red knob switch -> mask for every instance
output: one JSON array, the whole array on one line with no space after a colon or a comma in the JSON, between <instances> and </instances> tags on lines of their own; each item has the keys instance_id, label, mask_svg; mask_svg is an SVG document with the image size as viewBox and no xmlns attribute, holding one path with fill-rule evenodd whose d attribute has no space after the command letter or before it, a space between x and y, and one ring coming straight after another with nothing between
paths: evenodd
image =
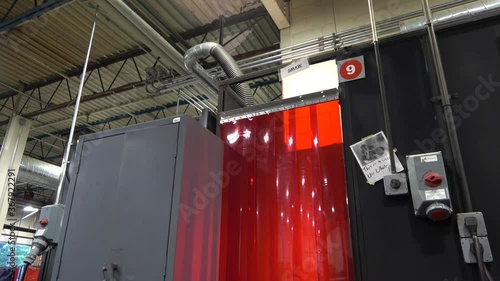
<instances>
[{"instance_id":1,"label":"red knob switch","mask_svg":"<svg viewBox=\"0 0 500 281\"><path fill-rule=\"evenodd\" d=\"M439 174L435 172L429 172L424 176L425 184L428 186L433 188L438 186L442 183L443 179L443 177Z\"/></svg>"},{"instance_id":2,"label":"red knob switch","mask_svg":"<svg viewBox=\"0 0 500 281\"><path fill-rule=\"evenodd\" d=\"M47 218L44 218L39 222L42 227L43 227L47 226L49 222Z\"/></svg>"}]
</instances>

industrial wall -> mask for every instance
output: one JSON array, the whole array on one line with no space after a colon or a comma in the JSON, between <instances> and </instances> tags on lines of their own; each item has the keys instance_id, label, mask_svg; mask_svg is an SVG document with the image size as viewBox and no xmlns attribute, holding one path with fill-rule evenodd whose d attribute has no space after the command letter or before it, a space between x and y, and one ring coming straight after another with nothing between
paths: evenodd
<instances>
[{"instance_id":1,"label":"industrial wall","mask_svg":"<svg viewBox=\"0 0 500 281\"><path fill-rule=\"evenodd\" d=\"M443 222L433 222L415 217L410 197L392 198L386 197L381 182L374 186L368 185L348 146L366 136L384 129L373 49L365 49L350 55L365 55L367 78L345 84L341 100L348 186L351 211L351 224L358 280L415 281L437 281L450 280L463 281L480 280L475 266L464 264L455 219ZM484 212L493 253L497 260L489 269L496 280L500 279L500 223L497 202L500 197L500 189L496 186L498 159L500 159L499 132L496 120L500 120L500 97L497 90L500 86L500 52L499 47L500 19L496 18L441 32L438 35L450 92L459 94L452 102L457 114L457 126L472 198L475 209ZM444 154L451 186L451 192L455 213L460 211L459 196L446 138L442 138L442 117L439 103L433 102L433 97L438 96L435 81L429 78L428 56L424 36L418 35L409 38L404 38L382 44L382 53L394 140L394 144L402 163L407 162L403 156L414 153L441 150Z\"/></svg>"},{"instance_id":2,"label":"industrial wall","mask_svg":"<svg viewBox=\"0 0 500 281\"><path fill-rule=\"evenodd\" d=\"M290 27L285 29L281 30L281 46L284 47L320 37L326 35L346 30L367 24L369 24L368 4L367 0L291 0L289 8L289 15ZM421 10L421 1L417 0L374 0L373 2L377 21L387 19L414 11ZM449 2L449 0L429 0L431 6Z\"/></svg>"}]
</instances>

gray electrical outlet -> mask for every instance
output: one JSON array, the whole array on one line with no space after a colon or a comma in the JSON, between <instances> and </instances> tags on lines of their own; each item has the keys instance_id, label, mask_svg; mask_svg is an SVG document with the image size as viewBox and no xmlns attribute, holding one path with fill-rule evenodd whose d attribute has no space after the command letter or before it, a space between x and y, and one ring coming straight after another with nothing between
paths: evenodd
<instances>
[{"instance_id":1,"label":"gray electrical outlet","mask_svg":"<svg viewBox=\"0 0 500 281\"><path fill-rule=\"evenodd\" d=\"M443 220L449 218L452 212L452 207L449 193L448 182L446 175L445 168L441 152L434 152L425 154L411 155L407 156L407 161L408 177L416 217L427 217L435 221Z\"/></svg>"},{"instance_id":2,"label":"gray electrical outlet","mask_svg":"<svg viewBox=\"0 0 500 281\"><path fill-rule=\"evenodd\" d=\"M40 226L35 233L35 237L43 237L50 242L56 244L59 242L59 238L61 231L62 221L64 213L64 205L48 205L50 206L45 206L41 209L40 218Z\"/></svg>"},{"instance_id":3,"label":"gray electrical outlet","mask_svg":"<svg viewBox=\"0 0 500 281\"><path fill-rule=\"evenodd\" d=\"M483 237L487 236L487 231L484 219L483 214L479 212L474 212L472 213L463 213L457 214L457 220L458 230L461 238L472 238L471 234L465 225L465 218L470 217L474 217L476 218L478 223L477 228L477 236L479 237Z\"/></svg>"},{"instance_id":4,"label":"gray electrical outlet","mask_svg":"<svg viewBox=\"0 0 500 281\"><path fill-rule=\"evenodd\" d=\"M464 261L469 264L477 263L477 260L473 251L474 247L473 240L472 238L462 238L461 241L462 250L463 250ZM483 248L483 261L487 263L493 261L493 258L490 245L487 237L481 237L480 236L479 241Z\"/></svg>"},{"instance_id":5,"label":"gray electrical outlet","mask_svg":"<svg viewBox=\"0 0 500 281\"><path fill-rule=\"evenodd\" d=\"M387 196L391 196L404 195L408 194L408 187L406 175L404 173L400 173L398 174L394 174L388 175L383 178L384 184L385 193Z\"/></svg>"}]
</instances>

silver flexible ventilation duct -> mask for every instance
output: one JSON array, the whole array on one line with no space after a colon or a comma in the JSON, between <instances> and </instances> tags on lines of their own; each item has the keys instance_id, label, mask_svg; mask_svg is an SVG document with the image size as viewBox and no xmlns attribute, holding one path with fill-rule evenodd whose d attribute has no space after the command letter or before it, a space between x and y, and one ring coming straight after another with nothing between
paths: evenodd
<instances>
[{"instance_id":1,"label":"silver flexible ventilation duct","mask_svg":"<svg viewBox=\"0 0 500 281\"><path fill-rule=\"evenodd\" d=\"M442 23L480 14L494 9L500 8L500 0L480 0L470 3L466 4L452 8L447 9L433 13L433 22L436 26ZM400 27L401 33L405 33L426 28L426 20L424 16L401 22Z\"/></svg>"},{"instance_id":2,"label":"silver flexible ventilation duct","mask_svg":"<svg viewBox=\"0 0 500 281\"><path fill-rule=\"evenodd\" d=\"M229 78L234 78L243 75L243 73L233 58L224 48L224 47L216 43L211 42L207 42L195 46L189 49L185 54L184 59L184 63L187 70L194 73L196 75L216 91L218 92L218 88L217 83L212 76L206 72L204 68L197 61L208 56L212 56L219 64ZM239 103L244 103L244 105L249 106L254 105L253 95L247 83L239 83L232 86L239 98Z\"/></svg>"},{"instance_id":3,"label":"silver flexible ventilation duct","mask_svg":"<svg viewBox=\"0 0 500 281\"><path fill-rule=\"evenodd\" d=\"M27 182L31 184L51 189L56 189L58 185L59 179L61 172L61 167L41 161L27 156L23 156L21 162L18 173L17 180L23 182Z\"/></svg>"}]
</instances>

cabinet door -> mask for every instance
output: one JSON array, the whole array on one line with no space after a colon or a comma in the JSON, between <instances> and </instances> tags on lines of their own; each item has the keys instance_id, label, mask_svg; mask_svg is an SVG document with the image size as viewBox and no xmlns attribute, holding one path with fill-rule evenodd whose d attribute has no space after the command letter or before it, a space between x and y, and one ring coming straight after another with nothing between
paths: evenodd
<instances>
[{"instance_id":1,"label":"cabinet door","mask_svg":"<svg viewBox=\"0 0 500 281\"><path fill-rule=\"evenodd\" d=\"M117 192L114 199L113 220L114 227L110 233L113 238L109 244L108 262L117 264L121 272L122 280L153 281L165 279L168 239L170 223L177 143L178 124L144 130L127 134L121 166Z\"/></svg>"},{"instance_id":2,"label":"cabinet door","mask_svg":"<svg viewBox=\"0 0 500 281\"><path fill-rule=\"evenodd\" d=\"M76 179L74 190L69 190L66 202L65 217L68 221L66 229L63 229L64 239L58 247L58 251L63 251L56 264L60 262L59 266L52 275L54 280L55 276L59 276L57 280L76 281L103 280L102 266L109 251L109 243L112 238L108 235L112 227L112 219L110 211L113 207L114 202L109 199L114 198L117 188L123 151L125 137L123 134L85 142L82 146L79 171L78 175L70 175L70 179Z\"/></svg>"},{"instance_id":3,"label":"cabinet door","mask_svg":"<svg viewBox=\"0 0 500 281\"><path fill-rule=\"evenodd\" d=\"M107 264L116 266L115 279L120 280L164 280L166 263L167 249L178 133L178 123L163 126L128 132L122 135L101 139L102 144L95 146L91 156L83 156L73 198L58 280L69 281L104 280L102 268ZM112 273L108 270L109 278Z\"/></svg>"}]
</instances>

